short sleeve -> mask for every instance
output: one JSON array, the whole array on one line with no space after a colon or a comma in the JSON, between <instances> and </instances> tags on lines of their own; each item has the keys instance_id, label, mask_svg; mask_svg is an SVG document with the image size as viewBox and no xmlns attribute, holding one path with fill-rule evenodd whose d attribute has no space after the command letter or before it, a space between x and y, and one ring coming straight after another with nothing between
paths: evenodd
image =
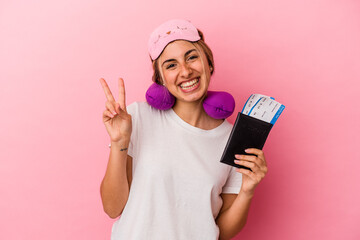
<instances>
[{"instance_id":1,"label":"short sleeve","mask_svg":"<svg viewBox=\"0 0 360 240\"><path fill-rule=\"evenodd\" d=\"M222 193L237 194L241 191L240 190L242 183L242 174L238 172L237 172L235 167L231 167L227 180L224 186L223 185Z\"/></svg>"}]
</instances>

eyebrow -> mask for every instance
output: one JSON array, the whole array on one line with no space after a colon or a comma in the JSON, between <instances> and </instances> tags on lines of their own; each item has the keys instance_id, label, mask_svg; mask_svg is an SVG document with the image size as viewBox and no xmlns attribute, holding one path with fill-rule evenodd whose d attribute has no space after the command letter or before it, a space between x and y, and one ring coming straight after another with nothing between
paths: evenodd
<instances>
[{"instance_id":1,"label":"eyebrow","mask_svg":"<svg viewBox=\"0 0 360 240\"><path fill-rule=\"evenodd\" d=\"M197 50L195 49L191 49L187 51L184 56L185 56L185 57L191 53L192 52ZM162 67L166 62L177 61L175 59L169 59L165 60L162 64Z\"/></svg>"}]
</instances>

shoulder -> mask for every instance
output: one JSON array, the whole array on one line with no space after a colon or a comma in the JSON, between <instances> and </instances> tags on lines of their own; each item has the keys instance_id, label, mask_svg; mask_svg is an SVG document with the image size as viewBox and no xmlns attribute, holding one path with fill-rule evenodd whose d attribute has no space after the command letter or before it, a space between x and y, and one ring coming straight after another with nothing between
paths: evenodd
<instances>
[{"instance_id":1,"label":"shoulder","mask_svg":"<svg viewBox=\"0 0 360 240\"><path fill-rule=\"evenodd\" d=\"M155 115L153 114L158 114L160 110L154 108L146 102L136 101L127 106L127 112L132 115L146 114L150 114Z\"/></svg>"},{"instance_id":2,"label":"shoulder","mask_svg":"<svg viewBox=\"0 0 360 240\"><path fill-rule=\"evenodd\" d=\"M147 107L148 103L146 102L135 101L128 105L127 106L126 108L128 112L131 111L129 112L135 111L141 109L146 109L148 106Z\"/></svg>"},{"instance_id":3,"label":"shoulder","mask_svg":"<svg viewBox=\"0 0 360 240\"><path fill-rule=\"evenodd\" d=\"M226 119L224 119L224 123L223 123L225 131L229 134L231 133L229 132L231 132L233 128L233 124L232 124Z\"/></svg>"}]
</instances>

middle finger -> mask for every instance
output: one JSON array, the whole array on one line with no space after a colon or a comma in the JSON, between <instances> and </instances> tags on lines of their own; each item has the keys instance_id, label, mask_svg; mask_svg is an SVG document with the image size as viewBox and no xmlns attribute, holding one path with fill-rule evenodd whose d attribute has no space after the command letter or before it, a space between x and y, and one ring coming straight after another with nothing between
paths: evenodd
<instances>
[{"instance_id":1,"label":"middle finger","mask_svg":"<svg viewBox=\"0 0 360 240\"><path fill-rule=\"evenodd\" d=\"M243 160L234 160L234 163L239 165L242 166L250 168L253 173L257 172L261 169L260 166L259 166L254 162L247 161Z\"/></svg>"},{"instance_id":2,"label":"middle finger","mask_svg":"<svg viewBox=\"0 0 360 240\"><path fill-rule=\"evenodd\" d=\"M256 156L250 155L240 155L236 154L235 157L236 158L242 160L256 163L259 166L266 165L265 162L260 159Z\"/></svg>"},{"instance_id":3,"label":"middle finger","mask_svg":"<svg viewBox=\"0 0 360 240\"><path fill-rule=\"evenodd\" d=\"M119 95L118 102L120 106L121 109L125 111L126 111L126 104L125 89L124 80L121 78L118 79L119 91Z\"/></svg>"}]
</instances>

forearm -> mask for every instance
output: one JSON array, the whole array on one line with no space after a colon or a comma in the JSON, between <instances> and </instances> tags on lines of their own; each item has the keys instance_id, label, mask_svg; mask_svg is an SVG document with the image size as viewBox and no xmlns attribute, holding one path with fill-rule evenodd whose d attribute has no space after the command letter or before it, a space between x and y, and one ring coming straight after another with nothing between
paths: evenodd
<instances>
[{"instance_id":1,"label":"forearm","mask_svg":"<svg viewBox=\"0 0 360 240\"><path fill-rule=\"evenodd\" d=\"M253 194L247 194L241 191L240 192L233 203L230 208L229 208L223 212L217 217L216 222L219 227L220 231L220 235L219 240L226 240L230 239L240 232L243 227L244 227L247 220L248 213Z\"/></svg>"},{"instance_id":2,"label":"forearm","mask_svg":"<svg viewBox=\"0 0 360 240\"><path fill-rule=\"evenodd\" d=\"M121 149L128 148L129 144L129 140L125 140L117 143L111 143L110 155L105 175L101 184L100 190L104 211L112 218L119 216L126 204L129 194L129 188L126 169L127 159L127 150L120 151Z\"/></svg>"}]
</instances>

